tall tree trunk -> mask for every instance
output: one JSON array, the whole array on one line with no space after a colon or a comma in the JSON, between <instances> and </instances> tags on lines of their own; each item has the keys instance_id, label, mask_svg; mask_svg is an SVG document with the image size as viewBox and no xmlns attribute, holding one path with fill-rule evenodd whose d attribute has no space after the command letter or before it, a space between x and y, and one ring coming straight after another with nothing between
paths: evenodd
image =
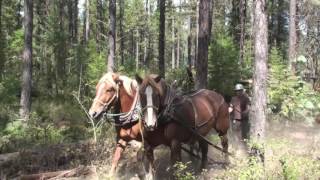
<instances>
[{"instance_id":1,"label":"tall tree trunk","mask_svg":"<svg viewBox=\"0 0 320 180\"><path fill-rule=\"evenodd\" d=\"M116 4L116 0L109 0L109 20L110 24L109 35L109 52L107 66L107 71L109 72L113 72L115 68L115 59L116 41Z\"/></svg>"},{"instance_id":2,"label":"tall tree trunk","mask_svg":"<svg viewBox=\"0 0 320 180\"><path fill-rule=\"evenodd\" d=\"M240 4L239 0L232 0L232 7L230 15L231 13L230 31L233 37L234 41L235 42L239 42L240 38L240 27L239 29L240 21Z\"/></svg>"},{"instance_id":3,"label":"tall tree trunk","mask_svg":"<svg viewBox=\"0 0 320 180\"><path fill-rule=\"evenodd\" d=\"M57 66L56 64L56 78L58 81L57 87L59 87L59 86L61 82L62 87L64 87L66 82L65 80L66 76L66 63L67 53L66 49L67 43L67 39L63 38L58 38L59 44L55 46L55 54ZM64 15L65 1L60 1L58 2L59 20L59 28L58 32L59 34L63 34L65 32L64 27L64 21L65 17Z\"/></svg>"},{"instance_id":4,"label":"tall tree trunk","mask_svg":"<svg viewBox=\"0 0 320 180\"><path fill-rule=\"evenodd\" d=\"M25 26L24 35L24 42L23 61L22 85L20 105L21 106L20 111L20 117L25 120L29 119L29 115L31 107L31 99L32 77L32 41L33 19L33 1L31 0L24 0L24 28Z\"/></svg>"},{"instance_id":5,"label":"tall tree trunk","mask_svg":"<svg viewBox=\"0 0 320 180\"><path fill-rule=\"evenodd\" d=\"M242 67L244 66L244 62L243 57L244 59L244 54L245 36L245 22L246 16L246 0L240 0L240 31L240 41L239 58L239 63L241 66Z\"/></svg>"},{"instance_id":6,"label":"tall tree trunk","mask_svg":"<svg viewBox=\"0 0 320 180\"><path fill-rule=\"evenodd\" d=\"M172 69L175 69L175 27L174 29L175 23L174 18L173 16L172 23L172 50L171 48L172 52L172 59L171 66L172 64Z\"/></svg>"},{"instance_id":7,"label":"tall tree trunk","mask_svg":"<svg viewBox=\"0 0 320 180\"><path fill-rule=\"evenodd\" d=\"M180 64L180 40L179 27L177 30L177 49L176 47L177 52L176 63L176 68L179 68Z\"/></svg>"},{"instance_id":8,"label":"tall tree trunk","mask_svg":"<svg viewBox=\"0 0 320 180\"><path fill-rule=\"evenodd\" d=\"M90 26L90 3L89 1L91 0L86 0L85 2L86 8L85 25L85 35L84 39L87 44L89 40Z\"/></svg>"},{"instance_id":9,"label":"tall tree trunk","mask_svg":"<svg viewBox=\"0 0 320 180\"><path fill-rule=\"evenodd\" d=\"M255 61L254 63L253 86L253 96L251 105L250 120L252 122L251 135L253 140L260 144L264 144L265 132L265 125L267 117L267 74L268 44L267 14L266 0L255 0L254 7L254 22L253 26L254 28L254 57ZM263 150L259 149L253 149L258 151L263 154Z\"/></svg>"},{"instance_id":10,"label":"tall tree trunk","mask_svg":"<svg viewBox=\"0 0 320 180\"><path fill-rule=\"evenodd\" d=\"M69 32L69 36L70 40L73 40L74 36L73 32L74 33L73 27L74 29L74 23L73 25L74 21L73 19L74 17L74 7L73 9L74 4L73 4L74 2L70 0L67 2L68 12L68 20L69 26L68 28Z\"/></svg>"},{"instance_id":11,"label":"tall tree trunk","mask_svg":"<svg viewBox=\"0 0 320 180\"><path fill-rule=\"evenodd\" d=\"M192 21L191 23L192 19L191 21L192 17L190 15L189 17L189 29L187 41L188 45L187 43L188 49L188 66L191 71L192 65Z\"/></svg>"},{"instance_id":12,"label":"tall tree trunk","mask_svg":"<svg viewBox=\"0 0 320 180\"><path fill-rule=\"evenodd\" d=\"M296 0L290 0L289 25L289 48L288 52L289 62L289 67L290 69L294 74L295 70L295 63L294 63L296 56L296 47L297 41L296 24Z\"/></svg>"},{"instance_id":13,"label":"tall tree trunk","mask_svg":"<svg viewBox=\"0 0 320 180\"><path fill-rule=\"evenodd\" d=\"M97 52L100 52L102 48L101 45L101 33L102 35L101 29L102 31L101 27L101 23L103 22L102 18L101 14L102 16L102 4L101 0L97 0L96 3L96 31L95 35L96 37L96 48Z\"/></svg>"},{"instance_id":14,"label":"tall tree trunk","mask_svg":"<svg viewBox=\"0 0 320 180\"><path fill-rule=\"evenodd\" d=\"M120 39L120 57L121 65L124 65L124 36L123 25L124 9L124 0L120 0L119 3L119 8L120 12L119 17L119 23Z\"/></svg>"},{"instance_id":15,"label":"tall tree trunk","mask_svg":"<svg viewBox=\"0 0 320 180\"><path fill-rule=\"evenodd\" d=\"M136 69L138 72L139 66L139 30L137 30L137 34L136 37L137 35L136 44Z\"/></svg>"},{"instance_id":16,"label":"tall tree trunk","mask_svg":"<svg viewBox=\"0 0 320 180\"><path fill-rule=\"evenodd\" d=\"M199 37L199 3L200 2L196 1L196 17L195 21L196 23L195 36L194 41L195 39L194 48L194 59L193 63L194 63L193 65L196 69L197 64L198 54L198 47L199 41L198 43Z\"/></svg>"},{"instance_id":17,"label":"tall tree trunk","mask_svg":"<svg viewBox=\"0 0 320 180\"><path fill-rule=\"evenodd\" d=\"M165 4L165 0L159 0L159 2L160 18L159 21L160 21L159 26L159 70L160 70L159 74L164 78L165 78L165 58L164 60L165 54L165 11L166 7Z\"/></svg>"},{"instance_id":18,"label":"tall tree trunk","mask_svg":"<svg viewBox=\"0 0 320 180\"><path fill-rule=\"evenodd\" d=\"M21 3L22 0L19 0L17 4L16 19L16 24L17 22L16 27L16 29L18 29L22 27L22 21L21 14L20 14L22 6Z\"/></svg>"},{"instance_id":19,"label":"tall tree trunk","mask_svg":"<svg viewBox=\"0 0 320 180\"><path fill-rule=\"evenodd\" d=\"M277 46L280 47L282 46L282 42L283 43L286 41L287 37L284 37L288 34L287 33L285 29L285 25L287 20L285 16L284 18L284 12L286 8L285 5L285 1L279 0L277 0L277 12L276 10L277 18L277 28L276 26L277 31L275 35L276 41Z\"/></svg>"},{"instance_id":20,"label":"tall tree trunk","mask_svg":"<svg viewBox=\"0 0 320 180\"><path fill-rule=\"evenodd\" d=\"M209 9L209 39L208 37L209 41L209 46L211 42L212 27L212 23L213 23L212 19L213 13L213 3L214 5L213 0L210 0Z\"/></svg>"},{"instance_id":21,"label":"tall tree trunk","mask_svg":"<svg viewBox=\"0 0 320 180\"><path fill-rule=\"evenodd\" d=\"M145 35L144 40L144 57L143 61L145 70L147 70L149 68L150 52L150 47L151 43L150 36L150 28L149 30L150 22L150 1L148 0L146 0L145 7L146 7L145 10L147 15L146 18L147 26Z\"/></svg>"},{"instance_id":22,"label":"tall tree trunk","mask_svg":"<svg viewBox=\"0 0 320 180\"><path fill-rule=\"evenodd\" d=\"M5 43L2 41L4 40L3 35L2 18L2 0L0 0L0 60L1 58L0 63L0 81L2 81L2 79L4 72L5 57L4 56L4 47L3 47Z\"/></svg>"},{"instance_id":23,"label":"tall tree trunk","mask_svg":"<svg viewBox=\"0 0 320 180\"><path fill-rule=\"evenodd\" d=\"M268 29L270 30L268 38L270 39L268 40L270 45L273 46L275 42L275 36L274 36L276 32L275 19L275 0L270 0L271 5L270 6L270 10L268 15L270 20L268 23Z\"/></svg>"},{"instance_id":24,"label":"tall tree trunk","mask_svg":"<svg viewBox=\"0 0 320 180\"><path fill-rule=\"evenodd\" d=\"M74 14L72 15L74 15L73 19L74 23L73 22L74 27L73 31L74 30L73 34L74 38L74 42L77 43L78 41L78 11L79 13L78 6L78 2L79 2L78 0L74 0L74 12L73 10Z\"/></svg>"},{"instance_id":25,"label":"tall tree trunk","mask_svg":"<svg viewBox=\"0 0 320 180\"><path fill-rule=\"evenodd\" d=\"M208 53L209 37L209 33L210 27L208 26L212 23L209 22L211 0L200 0L199 9L199 25L198 44L198 48L196 66L196 83L195 85L196 89L206 88L207 87L207 83L208 63Z\"/></svg>"}]
</instances>

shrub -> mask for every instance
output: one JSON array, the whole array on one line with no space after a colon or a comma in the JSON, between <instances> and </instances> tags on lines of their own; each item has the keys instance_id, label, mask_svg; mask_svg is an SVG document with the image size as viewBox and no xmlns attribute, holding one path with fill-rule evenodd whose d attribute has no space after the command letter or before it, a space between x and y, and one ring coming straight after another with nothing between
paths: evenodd
<instances>
[{"instance_id":1,"label":"shrub","mask_svg":"<svg viewBox=\"0 0 320 180\"><path fill-rule=\"evenodd\" d=\"M291 120L304 120L308 122L312 122L316 114L320 109L320 95L312 89L311 85L304 81L302 79L300 76L293 75L288 69L286 64L276 48L272 48L270 54L270 73L268 93L269 103L269 107L271 111Z\"/></svg>"}]
</instances>

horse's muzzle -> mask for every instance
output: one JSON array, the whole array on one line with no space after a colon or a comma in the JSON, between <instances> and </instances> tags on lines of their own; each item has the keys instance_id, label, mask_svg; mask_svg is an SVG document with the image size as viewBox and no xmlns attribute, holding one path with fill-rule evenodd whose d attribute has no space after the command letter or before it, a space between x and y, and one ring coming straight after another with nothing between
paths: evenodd
<instances>
[{"instance_id":1,"label":"horse's muzzle","mask_svg":"<svg viewBox=\"0 0 320 180\"><path fill-rule=\"evenodd\" d=\"M99 112L93 111L90 112L89 110L89 114L90 118L95 119L97 119L101 116L102 112L103 111Z\"/></svg>"}]
</instances>

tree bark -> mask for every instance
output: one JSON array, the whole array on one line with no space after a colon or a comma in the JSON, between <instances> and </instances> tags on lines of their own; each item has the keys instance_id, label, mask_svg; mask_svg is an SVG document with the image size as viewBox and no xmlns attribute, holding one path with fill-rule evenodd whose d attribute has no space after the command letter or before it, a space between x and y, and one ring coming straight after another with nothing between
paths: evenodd
<instances>
[{"instance_id":1,"label":"tree bark","mask_svg":"<svg viewBox=\"0 0 320 180\"><path fill-rule=\"evenodd\" d=\"M276 10L277 18L277 28L276 26L277 31L275 37L277 46L280 47L281 47L282 43L286 41L287 38L284 36L287 36L286 28L285 27L287 19L284 15L284 11L286 10L285 3L285 1L279 0L277 2L277 12Z\"/></svg>"},{"instance_id":2,"label":"tree bark","mask_svg":"<svg viewBox=\"0 0 320 180\"><path fill-rule=\"evenodd\" d=\"M109 35L109 52L107 66L107 71L109 72L113 72L115 68L115 59L116 41L116 0L109 0L109 20L110 24Z\"/></svg>"},{"instance_id":3,"label":"tree bark","mask_svg":"<svg viewBox=\"0 0 320 180\"><path fill-rule=\"evenodd\" d=\"M139 30L137 30L137 34L136 37L137 35L136 44L136 71L138 71L139 67Z\"/></svg>"},{"instance_id":4,"label":"tree bark","mask_svg":"<svg viewBox=\"0 0 320 180\"><path fill-rule=\"evenodd\" d=\"M30 112L31 106L31 99L32 77L32 42L33 20L33 0L24 0L24 28L25 26L24 33L24 49L22 58L23 62L22 84L21 98L20 103L21 108L20 109L20 117L24 120L28 120Z\"/></svg>"},{"instance_id":5,"label":"tree bark","mask_svg":"<svg viewBox=\"0 0 320 180\"><path fill-rule=\"evenodd\" d=\"M16 19L16 24L17 22L16 27L16 29L20 29L22 26L22 22L23 24L22 20L23 21L21 17L21 14L20 14L22 6L21 3L22 0L19 0L17 4Z\"/></svg>"},{"instance_id":6,"label":"tree bark","mask_svg":"<svg viewBox=\"0 0 320 180\"><path fill-rule=\"evenodd\" d=\"M85 10L86 14L85 19L86 19L85 22L85 37L84 39L86 44L87 44L89 40L90 26L90 3L89 1L91 0L86 0L85 2L86 8L86 12Z\"/></svg>"},{"instance_id":7,"label":"tree bark","mask_svg":"<svg viewBox=\"0 0 320 180\"><path fill-rule=\"evenodd\" d=\"M208 37L209 41L209 46L211 42L212 27L212 23L213 23L212 19L213 13L213 3L214 5L213 0L210 0L209 9L209 39Z\"/></svg>"},{"instance_id":8,"label":"tree bark","mask_svg":"<svg viewBox=\"0 0 320 180\"><path fill-rule=\"evenodd\" d=\"M172 57L171 64L172 65L172 69L175 69L175 27L174 29L175 23L174 18L173 16L172 23L172 47L171 51L172 49L172 55L171 53Z\"/></svg>"},{"instance_id":9,"label":"tree bark","mask_svg":"<svg viewBox=\"0 0 320 180\"><path fill-rule=\"evenodd\" d=\"M74 15L73 19L74 23L73 22L74 27L73 31L74 30L73 34L75 44L76 43L78 42L78 11L79 13L78 6L78 0L74 0Z\"/></svg>"},{"instance_id":10,"label":"tree bark","mask_svg":"<svg viewBox=\"0 0 320 180\"><path fill-rule=\"evenodd\" d=\"M195 31L195 36L194 41L195 39L194 48L194 59L193 63L194 63L193 65L196 69L197 64L198 52L198 45L199 41L198 43L199 37L199 3L200 2L196 1L196 17L195 22L196 26Z\"/></svg>"},{"instance_id":11,"label":"tree bark","mask_svg":"<svg viewBox=\"0 0 320 180\"><path fill-rule=\"evenodd\" d=\"M120 0L119 3L119 23L120 39L120 57L121 65L124 65L124 37L123 24L124 8L124 0Z\"/></svg>"},{"instance_id":12,"label":"tree bark","mask_svg":"<svg viewBox=\"0 0 320 180\"><path fill-rule=\"evenodd\" d=\"M196 66L196 83L195 85L196 89L206 88L207 87L207 83L208 63L208 55L209 35L209 31L211 28L209 27L211 23L209 22L210 20L209 15L210 17L210 10L211 0L200 0L199 9L199 24L198 45L197 57Z\"/></svg>"},{"instance_id":13,"label":"tree bark","mask_svg":"<svg viewBox=\"0 0 320 180\"><path fill-rule=\"evenodd\" d=\"M193 31L194 28L192 27L194 27L193 24L194 21L192 20L195 19L191 16L189 16L189 21L188 19L189 23L188 21L189 25L188 40L188 66L191 71L192 65L192 50L193 34L194 34Z\"/></svg>"},{"instance_id":14,"label":"tree bark","mask_svg":"<svg viewBox=\"0 0 320 180\"><path fill-rule=\"evenodd\" d=\"M245 31L246 9L246 0L240 0L240 31L240 41L239 58L239 63L241 66L242 68L244 65L244 54L245 36Z\"/></svg>"},{"instance_id":15,"label":"tree bark","mask_svg":"<svg viewBox=\"0 0 320 180\"><path fill-rule=\"evenodd\" d=\"M230 25L230 31L233 37L235 43L239 42L240 40L240 27L239 29L240 21L240 5L241 1L237 0L232 0L232 7L230 15L231 15Z\"/></svg>"},{"instance_id":16,"label":"tree bark","mask_svg":"<svg viewBox=\"0 0 320 180\"><path fill-rule=\"evenodd\" d=\"M179 27L177 30L177 49L176 47L177 52L176 55L177 53L176 62L176 68L179 68L180 64L180 40Z\"/></svg>"},{"instance_id":17,"label":"tree bark","mask_svg":"<svg viewBox=\"0 0 320 180\"><path fill-rule=\"evenodd\" d=\"M253 95L250 116L250 120L252 123L251 132L251 136L253 140L263 144L265 136L265 125L267 117L267 70L268 48L268 40L267 21L267 17L266 0L255 0L254 7L254 25L253 23L254 31L254 60L255 60L254 64L253 85Z\"/></svg>"},{"instance_id":18,"label":"tree bark","mask_svg":"<svg viewBox=\"0 0 320 180\"><path fill-rule=\"evenodd\" d=\"M187 46L188 50L188 66L191 71L192 65L192 23L191 21L192 17L189 17L189 29L187 41L188 45L187 43L188 48Z\"/></svg>"},{"instance_id":19,"label":"tree bark","mask_svg":"<svg viewBox=\"0 0 320 180\"><path fill-rule=\"evenodd\" d=\"M5 43L3 41L3 35L2 31L3 33L2 20L2 0L0 0L0 60L1 58L0 63L0 81L2 81L2 77L4 73L4 68L5 60L3 47Z\"/></svg>"},{"instance_id":20,"label":"tree bark","mask_svg":"<svg viewBox=\"0 0 320 180\"><path fill-rule=\"evenodd\" d=\"M103 37L105 30L104 32L104 28L103 21L104 23L103 12L103 4L102 0L97 0L96 7L96 14L97 20L96 29L97 27L96 34L96 44L98 52L102 51L102 41Z\"/></svg>"},{"instance_id":21,"label":"tree bark","mask_svg":"<svg viewBox=\"0 0 320 180\"><path fill-rule=\"evenodd\" d=\"M68 21L69 25L68 23L69 27L68 28L69 32L69 36L70 40L73 40L74 36L73 32L74 33L73 27L74 29L74 23L73 25L74 21L73 19L74 17L74 7L73 9L74 4L73 4L74 2L70 0L67 2L68 12Z\"/></svg>"},{"instance_id":22,"label":"tree bark","mask_svg":"<svg viewBox=\"0 0 320 180\"><path fill-rule=\"evenodd\" d=\"M160 20L159 27L159 71L160 71L159 73L161 77L165 78L165 58L164 60L165 54L165 11L166 7L165 4L165 0L159 0L159 5L160 15L159 22Z\"/></svg>"},{"instance_id":23,"label":"tree bark","mask_svg":"<svg viewBox=\"0 0 320 180\"><path fill-rule=\"evenodd\" d=\"M290 4L289 19L289 48L288 52L289 62L289 67L291 71L291 72L295 73L295 63L294 63L296 56L296 47L297 41L296 24L296 0L290 0Z\"/></svg>"}]
</instances>

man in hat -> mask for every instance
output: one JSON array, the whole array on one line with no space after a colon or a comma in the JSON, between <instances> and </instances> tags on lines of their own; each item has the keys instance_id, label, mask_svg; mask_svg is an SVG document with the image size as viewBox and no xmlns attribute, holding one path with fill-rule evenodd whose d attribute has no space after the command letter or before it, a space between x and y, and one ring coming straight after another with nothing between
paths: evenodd
<instances>
[{"instance_id":1,"label":"man in hat","mask_svg":"<svg viewBox=\"0 0 320 180\"><path fill-rule=\"evenodd\" d=\"M242 84L236 84L234 89L236 96L232 97L229 108L229 113L231 113L232 122L232 126L234 130L235 130L237 135L241 140L248 139L249 137L249 110L250 100Z\"/></svg>"}]
</instances>

